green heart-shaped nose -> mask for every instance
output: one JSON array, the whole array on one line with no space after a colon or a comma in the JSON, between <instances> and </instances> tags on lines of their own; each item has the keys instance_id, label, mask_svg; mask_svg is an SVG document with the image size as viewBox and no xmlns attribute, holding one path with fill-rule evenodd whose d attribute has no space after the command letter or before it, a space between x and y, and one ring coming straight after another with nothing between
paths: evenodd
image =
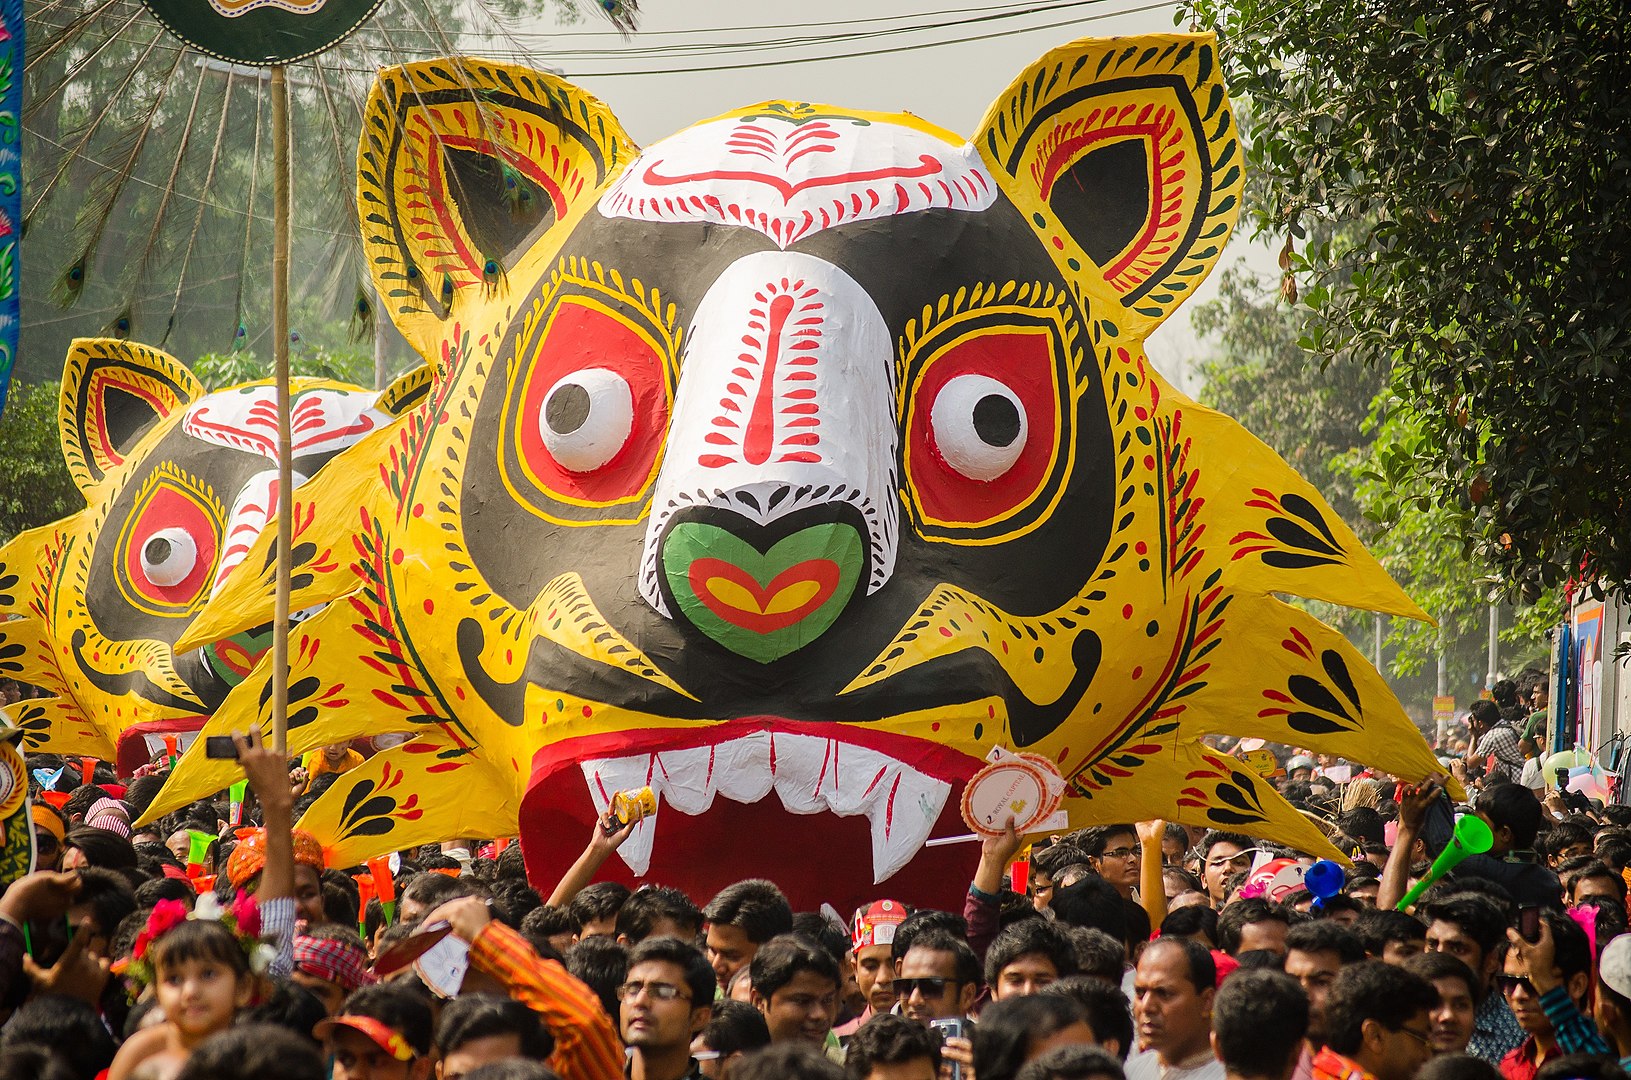
<instances>
[{"instance_id":1,"label":"green heart-shaped nose","mask_svg":"<svg viewBox=\"0 0 1631 1080\"><path fill-rule=\"evenodd\" d=\"M215 673L228 687L235 687L246 679L254 667L272 648L272 631L269 625L248 630L205 646L202 656Z\"/></svg>"},{"instance_id":2,"label":"green heart-shaped nose","mask_svg":"<svg viewBox=\"0 0 1631 1080\"><path fill-rule=\"evenodd\" d=\"M662 570L678 615L726 648L759 663L769 663L805 646L827 630L852 596L865 563L864 541L854 526L841 522L825 522L807 527L784 537L764 552L717 524L699 521L681 521L671 528L662 546Z\"/></svg>"}]
</instances>

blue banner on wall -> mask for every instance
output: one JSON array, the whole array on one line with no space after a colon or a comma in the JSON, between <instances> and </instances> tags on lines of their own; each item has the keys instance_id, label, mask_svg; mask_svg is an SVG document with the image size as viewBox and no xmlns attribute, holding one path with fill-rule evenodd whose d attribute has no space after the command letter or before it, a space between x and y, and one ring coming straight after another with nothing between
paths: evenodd
<instances>
[{"instance_id":1,"label":"blue banner on wall","mask_svg":"<svg viewBox=\"0 0 1631 1080\"><path fill-rule=\"evenodd\" d=\"M20 250L22 173L21 166L21 115L24 57L24 21L23 0L0 0L0 413L4 409L11 372L18 346L20 319Z\"/></svg>"}]
</instances>

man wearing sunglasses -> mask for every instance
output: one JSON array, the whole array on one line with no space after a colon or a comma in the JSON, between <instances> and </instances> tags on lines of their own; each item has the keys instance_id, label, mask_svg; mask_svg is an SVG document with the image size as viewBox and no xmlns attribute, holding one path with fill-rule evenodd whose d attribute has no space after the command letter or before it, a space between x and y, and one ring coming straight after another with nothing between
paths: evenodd
<instances>
[{"instance_id":1,"label":"man wearing sunglasses","mask_svg":"<svg viewBox=\"0 0 1631 1080\"><path fill-rule=\"evenodd\" d=\"M630 1052L624 1074L632 1080L692 1080L703 1075L691 1052L693 1038L707 1026L712 1015L715 975L706 957L697 949L675 938L659 937L643 940L631 953L626 980L617 988L621 1034Z\"/></svg>"},{"instance_id":2,"label":"man wearing sunglasses","mask_svg":"<svg viewBox=\"0 0 1631 1080\"><path fill-rule=\"evenodd\" d=\"M899 962L893 985L902 1015L923 1025L935 1020L966 1017L971 1009L979 990L981 972L978 959L966 941L946 930L927 930L915 937Z\"/></svg>"},{"instance_id":3,"label":"man wearing sunglasses","mask_svg":"<svg viewBox=\"0 0 1631 1080\"><path fill-rule=\"evenodd\" d=\"M1541 1066L1554 1058L1577 1053L1609 1055L1611 1051L1594 1023L1582 1010L1592 981L1592 949L1584 931L1572 919L1554 910L1541 911L1537 941L1529 942L1515 930L1508 930L1508 948L1496 983L1526 1035L1525 1041L1503 1058L1499 1068L1505 1080L1533 1080Z\"/></svg>"}]
</instances>

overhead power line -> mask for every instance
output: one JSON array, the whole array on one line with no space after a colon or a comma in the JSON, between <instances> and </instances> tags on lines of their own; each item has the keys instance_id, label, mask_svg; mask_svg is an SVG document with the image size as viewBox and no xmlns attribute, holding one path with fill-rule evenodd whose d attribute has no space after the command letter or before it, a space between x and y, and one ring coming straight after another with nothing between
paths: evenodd
<instances>
[{"instance_id":1,"label":"overhead power line","mask_svg":"<svg viewBox=\"0 0 1631 1080\"><path fill-rule=\"evenodd\" d=\"M797 36L737 42L699 41L678 44L645 46L636 44L616 49L550 49L549 54L556 59L600 59L623 60L642 57L662 57L705 56L744 52L774 51L807 47L825 47L850 42L868 41L938 29L998 22L1086 7L1102 6L1107 0L1047 0L1040 3L1033 1L1026 6L936 22L922 22L829 34Z\"/></svg>"},{"instance_id":2,"label":"overhead power line","mask_svg":"<svg viewBox=\"0 0 1631 1080\"><path fill-rule=\"evenodd\" d=\"M1027 33L1060 28L1128 15L1171 8L1170 2L1158 2L1096 14L1079 16L1054 22L974 35L968 35L940 40L819 56L795 57L693 67L615 71L594 71L568 72L568 77L606 77L681 74L774 67L792 64L851 59L914 52L932 48L990 40L1011 36L1016 33Z\"/></svg>"},{"instance_id":3,"label":"overhead power line","mask_svg":"<svg viewBox=\"0 0 1631 1080\"><path fill-rule=\"evenodd\" d=\"M632 38L636 40L667 37L683 37L695 39L702 35L754 33L764 31L812 29L828 29L884 22L913 21L1017 9L1036 6L1036 0L1011 0L1004 3L877 15L851 19L832 19L802 22L695 27L665 30L638 30ZM629 40L615 30L594 31L544 30L515 30L505 35L516 39L539 38L612 38Z\"/></svg>"},{"instance_id":4,"label":"overhead power line","mask_svg":"<svg viewBox=\"0 0 1631 1080\"><path fill-rule=\"evenodd\" d=\"M1171 8L1171 0L1082 14L1055 21L933 40L815 55L736 60L672 67L646 67L603 70L573 67L567 77L623 77L709 73L881 56L997 39L1017 34L1056 29ZM870 40L902 33L921 33L1034 14L1044 14L1084 7L1101 7L1107 0L1065 0L1048 4L1032 4L993 15L983 15L963 20L809 39L796 45L777 41L724 43L716 52L752 54L757 51ZM547 49L532 50L476 48L471 51L493 60L558 63L574 55ZM684 46L665 50L631 54L661 60L669 56L696 56ZM631 53L607 52L604 60L621 60ZM579 62L591 63L586 50ZM368 69L353 67L345 70L366 73Z\"/></svg>"},{"instance_id":5,"label":"overhead power line","mask_svg":"<svg viewBox=\"0 0 1631 1080\"><path fill-rule=\"evenodd\" d=\"M452 45L465 52L503 61L559 64L574 61L574 73L581 77L623 77L707 73L890 55L996 39L1018 33L1029 33L1074 26L1173 7L1170 0L1081 14L1053 21L988 32L869 48L757 59L756 54L831 47L982 25L1087 8L1102 8L1109 0L1028 0L1020 4L945 9L832 23L789 23L727 29L734 31L846 26L917 19L909 25L887 26L823 35L711 42L703 41L612 49L554 50L542 44L557 36L590 36L598 32L563 34L532 32L476 33L381 25L377 29L387 39L417 36L436 39L436 46L389 44L393 62L406 62L412 54L441 55ZM620 67L604 71L579 66L598 62L625 63L630 60L702 59L718 57L716 62L678 66ZM329 62L330 70L370 75L374 68ZM642 38L659 33L689 38L721 28L641 33ZM539 47L521 47L525 39L537 39ZM185 47L165 42L159 50ZM955 19L939 18L950 15L966 15Z\"/></svg>"}]
</instances>

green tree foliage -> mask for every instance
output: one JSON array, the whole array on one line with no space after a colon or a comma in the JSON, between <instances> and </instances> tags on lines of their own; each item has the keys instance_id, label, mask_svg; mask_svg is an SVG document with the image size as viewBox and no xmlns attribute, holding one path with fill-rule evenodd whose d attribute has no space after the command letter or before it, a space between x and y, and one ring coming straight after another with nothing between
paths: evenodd
<instances>
[{"instance_id":1,"label":"green tree foliage","mask_svg":"<svg viewBox=\"0 0 1631 1080\"><path fill-rule=\"evenodd\" d=\"M372 386L374 376L372 356L353 350L333 350L319 347L307 349L297 347L291 350L290 375L330 379L366 387ZM234 352L205 354L189 367L209 391L272 377L272 361L248 349Z\"/></svg>"},{"instance_id":2,"label":"green tree foliage","mask_svg":"<svg viewBox=\"0 0 1631 1080\"><path fill-rule=\"evenodd\" d=\"M60 447L57 413L60 392L54 383L22 384L14 382L0 427L0 544L21 532L83 510L85 503L69 475Z\"/></svg>"},{"instance_id":3,"label":"green tree foliage","mask_svg":"<svg viewBox=\"0 0 1631 1080\"><path fill-rule=\"evenodd\" d=\"M1370 405L1386 378L1379 370L1342 359L1331 361L1310 355L1298 346L1307 309L1289 308L1279 300L1278 282L1266 282L1239 265L1222 273L1218 298L1198 309L1191 320L1197 332L1218 342L1218 350L1200 365L1206 403L1236 418L1320 489L1337 513L1357 529L1361 516L1349 470L1336 467L1338 459L1371 441L1361 430Z\"/></svg>"},{"instance_id":4,"label":"green tree foliage","mask_svg":"<svg viewBox=\"0 0 1631 1080\"><path fill-rule=\"evenodd\" d=\"M1196 21L1220 31L1229 84L1251 107L1244 115L1251 165L1264 195L1249 212L1258 231L1301 239L1293 267L1308 286L1312 310L1302 344L1323 361L1345 353L1389 371L1396 401L1389 411L1413 434L1392 443L1394 458L1379 475L1439 514L1434 530L1486 559L1502 580L1536 590L1581 575L1623 589L1631 578L1631 441L1619 437L1631 392L1621 361L1631 340L1631 75L1631 27L1620 0L1500 3L1495 0L1453 0L1426 6L1391 0L1359 5L1343 0L1189 0Z\"/></svg>"},{"instance_id":5,"label":"green tree foliage","mask_svg":"<svg viewBox=\"0 0 1631 1080\"><path fill-rule=\"evenodd\" d=\"M1216 345L1201 365L1201 400L1236 417L1314 484L1414 599L1437 618L1440 627L1405 619L1385 619L1384 665L1402 699L1422 704L1434 693L1438 655L1447 656L1451 687L1463 697L1486 676L1488 605L1498 582L1466 541L1457 515L1432 504L1419 473L1427 439L1415 414L1403 409L1383 370L1342 356L1325 363L1299 345L1316 313L1307 302L1287 303L1279 284L1237 266L1222 274L1218 299L1198 309L1193 318L1196 330ZM1557 590L1545 590L1533 605L1503 606L1501 667L1508 674L1529 662L1545 666L1544 630L1562 619ZM1375 615L1336 605L1298 600L1297 604L1345 633L1369 654Z\"/></svg>"},{"instance_id":6,"label":"green tree foliage","mask_svg":"<svg viewBox=\"0 0 1631 1080\"><path fill-rule=\"evenodd\" d=\"M1465 518L1458 510L1434 504L1418 463L1430 455L1432 434L1418 413L1403 407L1398 391L1390 385L1377 395L1365 427L1369 444L1352 450L1333 465L1349 477L1368 523L1367 543L1373 554L1440 626L1403 619L1388 620L1393 674L1406 677L1432 671L1441 651L1449 655L1452 686L1464 687L1485 675L1489 603L1502 601L1499 576L1478 561L1472 537L1464 533ZM1509 675L1529 663L1544 669L1548 659L1544 632L1564 619L1560 589L1530 590L1527 603L1503 607L1501 615L1502 670Z\"/></svg>"}]
</instances>

